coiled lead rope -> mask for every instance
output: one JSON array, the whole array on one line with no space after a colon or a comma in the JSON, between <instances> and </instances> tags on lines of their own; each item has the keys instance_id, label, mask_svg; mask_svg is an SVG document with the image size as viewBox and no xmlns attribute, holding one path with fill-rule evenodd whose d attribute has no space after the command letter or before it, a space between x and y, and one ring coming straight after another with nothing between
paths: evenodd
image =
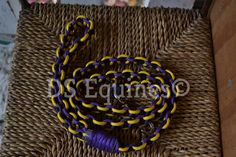
<instances>
[{"instance_id":1,"label":"coiled lead rope","mask_svg":"<svg viewBox=\"0 0 236 157\"><path fill-rule=\"evenodd\" d=\"M174 74L169 70L162 68L159 62L155 61L150 61L143 57L132 57L122 54L116 57L104 56L101 60L91 61L87 63L85 67L81 68L76 68L73 72L73 76L67 77L70 64L87 44L91 39L94 32L93 22L87 19L83 16L79 16L74 20L67 24L65 34L60 37L61 44L56 50L56 61L52 66L53 78L50 83L53 90L51 100L59 120L65 128L80 140L94 147L111 152L118 152L137 151L142 149L158 140L161 130L166 129L169 125L171 115L175 112L176 108L175 98L178 95L170 89L175 79ZM124 90L126 93L134 90L137 85L144 85L149 90L153 85L159 90L157 97L150 100L144 105L139 104L136 108L120 99L115 97L117 103L105 104L97 99L87 99L83 93L86 87L86 83L92 79L96 79L99 83L93 87L97 87L107 83L112 85L111 91L116 92L113 88L120 84L124 84ZM105 130L113 130L118 128L127 129L142 126L146 126L156 119L160 119L159 123L154 127L152 132L146 135L143 139L136 143L124 144L115 137L108 134ZM138 71L127 68L119 71L111 70L113 67L124 67L124 66L138 67ZM75 95L65 96L65 93L72 93L72 87L75 88ZM70 81L64 82L70 77L75 80L75 85ZM103 115L102 118L97 117L98 114ZM165 92L165 97L160 94ZM80 35L83 29L82 38ZM168 85L167 89L165 85Z\"/></svg>"}]
</instances>

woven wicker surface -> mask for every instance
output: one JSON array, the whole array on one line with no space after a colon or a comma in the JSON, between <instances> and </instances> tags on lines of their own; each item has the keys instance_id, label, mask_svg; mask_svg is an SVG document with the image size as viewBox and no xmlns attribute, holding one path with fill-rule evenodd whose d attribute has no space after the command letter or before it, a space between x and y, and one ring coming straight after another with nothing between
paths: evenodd
<instances>
[{"instance_id":1,"label":"woven wicker surface","mask_svg":"<svg viewBox=\"0 0 236 157\"><path fill-rule=\"evenodd\" d=\"M159 9L95 7L68 5L44 5L46 6L35 5L30 9L22 11L19 23L12 74L10 84L10 90L8 102L7 115L1 156L104 156L117 156L117 154L107 153L100 151L80 142L60 126L52 107L48 93L48 80L51 76L51 65L54 60L55 50L59 43L59 34L64 33L64 28L65 24L73 19L78 15L82 14L93 20L96 30L95 36L90 47L85 50L81 55L78 65L84 65L87 61L99 58L106 55L111 55L115 56L121 53L126 53L133 56L142 56L160 61L163 66L171 70L175 73L177 78L183 78L189 81L191 87L190 92L187 96L179 98L177 104L177 110L174 116L169 129L162 134L160 139L156 144L138 152L132 152L122 156L211 156L221 156L221 150L220 139L218 107L216 96L214 65L209 21L199 15L197 11L176 9ZM130 132L121 134L124 139L130 139ZM132 132L131 134L137 134L136 132Z\"/></svg>"}]
</instances>

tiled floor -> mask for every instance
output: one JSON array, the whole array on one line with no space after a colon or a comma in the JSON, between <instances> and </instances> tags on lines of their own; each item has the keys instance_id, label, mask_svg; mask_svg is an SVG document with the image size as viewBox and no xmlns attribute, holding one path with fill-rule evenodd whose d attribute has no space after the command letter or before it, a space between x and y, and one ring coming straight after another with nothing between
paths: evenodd
<instances>
[{"instance_id":1,"label":"tiled floor","mask_svg":"<svg viewBox=\"0 0 236 157\"><path fill-rule=\"evenodd\" d=\"M9 76L11 65L13 50L14 45L12 44L10 44L6 46L0 46L0 135L2 135L3 119L4 119L7 100L7 94L8 84ZM2 136L0 136L0 144L1 142Z\"/></svg>"},{"instance_id":2,"label":"tiled floor","mask_svg":"<svg viewBox=\"0 0 236 157\"><path fill-rule=\"evenodd\" d=\"M18 1L6 0L0 0L0 144L2 140L2 129L4 120L6 105L7 95L7 91L9 76L13 52L13 48L14 46L12 42L12 37L16 32L16 28L18 15L19 9L20 11L20 6ZM13 5L10 7L11 3ZM13 9L14 10L16 11L14 13Z\"/></svg>"},{"instance_id":3,"label":"tiled floor","mask_svg":"<svg viewBox=\"0 0 236 157\"><path fill-rule=\"evenodd\" d=\"M9 44L9 45L2 47L4 46L0 46L0 59L1 57L0 64L0 107L0 119L1 121L4 117L5 109L6 105L7 93L7 87L8 81L11 65L14 44Z\"/></svg>"}]
</instances>

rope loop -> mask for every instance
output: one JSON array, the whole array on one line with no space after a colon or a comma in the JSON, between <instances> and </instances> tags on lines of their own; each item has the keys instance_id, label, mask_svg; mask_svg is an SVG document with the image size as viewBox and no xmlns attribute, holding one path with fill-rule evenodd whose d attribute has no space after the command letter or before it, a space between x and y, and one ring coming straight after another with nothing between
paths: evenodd
<instances>
[{"instance_id":1,"label":"rope loop","mask_svg":"<svg viewBox=\"0 0 236 157\"><path fill-rule=\"evenodd\" d=\"M91 39L94 32L94 25L92 21L82 16L78 16L77 18L66 25L66 33L60 36L60 45L56 50L56 59L52 66L53 77L50 83L52 89L52 95L51 100L54 108L57 113L57 116L62 125L78 139L96 148L110 152L118 152L137 151L143 149L148 145L153 143L158 140L162 131L168 128L171 119L171 115L176 111L176 104L175 100L178 94L171 90L175 79L174 75L170 70L162 68L159 62L155 60L151 61L143 57L139 56L134 57L123 54L116 57L105 56L100 60L90 61L83 67L76 67L72 76L68 76L71 63L75 60L78 52L81 53L82 49L86 46ZM143 137L137 143L126 143L108 133L115 129L130 129L137 128L141 129L146 127L150 127L149 131L141 130ZM101 90L104 96L89 98L86 97L87 83L91 83L92 92L95 92L102 87L107 88L105 91ZM136 93L139 97L133 97ZM104 102L109 100L109 104ZM139 94L146 94L140 96Z\"/></svg>"}]
</instances>

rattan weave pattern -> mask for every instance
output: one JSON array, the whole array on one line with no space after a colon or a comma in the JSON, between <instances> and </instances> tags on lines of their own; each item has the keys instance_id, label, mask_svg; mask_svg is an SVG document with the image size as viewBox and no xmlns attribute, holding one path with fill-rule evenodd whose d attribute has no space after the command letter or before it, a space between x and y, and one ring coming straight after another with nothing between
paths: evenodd
<instances>
[{"instance_id":1,"label":"rattan weave pattern","mask_svg":"<svg viewBox=\"0 0 236 157\"><path fill-rule=\"evenodd\" d=\"M196 11L190 10L157 8L147 9L135 7L133 8L126 8L87 6L69 5L36 5L31 8L21 12L16 43L14 59L10 84L10 91L8 101L6 124L4 132L3 147L2 145L1 156L115 156L115 154L103 152L90 147L80 142L60 126L52 107L48 93L48 84L47 79L51 78L51 65L54 60L55 51L59 42L59 34L64 33L64 28L65 24L73 19L77 16L82 14L93 20L96 28L95 36L90 47L86 49L80 57L82 59L78 61L78 65L84 65L87 61L98 59L106 55L116 56L122 53L134 56L142 56L160 61L163 66L171 69L175 73L177 78L183 78L189 81L191 88L188 96L179 98L176 113L173 118L170 128L163 134L157 144L138 152L132 152L127 155L130 156L221 156L221 152L218 107L216 96L215 76L209 20L203 17ZM118 135L125 139L131 138L129 132ZM132 131L132 134L138 134L138 132Z\"/></svg>"}]
</instances>

